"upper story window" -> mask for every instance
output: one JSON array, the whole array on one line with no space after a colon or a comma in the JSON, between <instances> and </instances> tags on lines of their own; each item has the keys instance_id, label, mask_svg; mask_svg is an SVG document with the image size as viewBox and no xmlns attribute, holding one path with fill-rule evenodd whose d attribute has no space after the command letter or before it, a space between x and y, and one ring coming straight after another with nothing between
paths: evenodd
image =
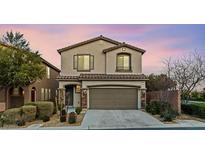
<instances>
[{"instance_id":1,"label":"upper story window","mask_svg":"<svg viewBox=\"0 0 205 154\"><path fill-rule=\"evenodd\" d=\"M131 55L126 53L119 53L121 54L117 54L117 60L116 71L123 71L121 72L126 71L131 71Z\"/></svg>"},{"instance_id":2,"label":"upper story window","mask_svg":"<svg viewBox=\"0 0 205 154\"><path fill-rule=\"evenodd\" d=\"M47 79L50 79L50 67L47 66L46 69L46 73Z\"/></svg>"},{"instance_id":3,"label":"upper story window","mask_svg":"<svg viewBox=\"0 0 205 154\"><path fill-rule=\"evenodd\" d=\"M85 54L87 55L74 55L74 61L73 66L74 64L74 69L77 69L77 71L89 71L93 69L94 69L94 57L95 56L91 55Z\"/></svg>"}]
</instances>

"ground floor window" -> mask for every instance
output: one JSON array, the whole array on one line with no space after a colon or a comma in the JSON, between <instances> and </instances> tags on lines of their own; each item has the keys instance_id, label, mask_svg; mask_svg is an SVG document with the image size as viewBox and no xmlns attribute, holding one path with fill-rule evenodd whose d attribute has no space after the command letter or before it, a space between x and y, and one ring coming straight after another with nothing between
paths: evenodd
<instances>
[{"instance_id":1,"label":"ground floor window","mask_svg":"<svg viewBox=\"0 0 205 154\"><path fill-rule=\"evenodd\" d=\"M41 88L41 99L43 102L44 98L44 88Z\"/></svg>"},{"instance_id":2,"label":"ground floor window","mask_svg":"<svg viewBox=\"0 0 205 154\"><path fill-rule=\"evenodd\" d=\"M47 88L41 88L41 99L42 101L46 101L51 100L51 89Z\"/></svg>"}]
</instances>

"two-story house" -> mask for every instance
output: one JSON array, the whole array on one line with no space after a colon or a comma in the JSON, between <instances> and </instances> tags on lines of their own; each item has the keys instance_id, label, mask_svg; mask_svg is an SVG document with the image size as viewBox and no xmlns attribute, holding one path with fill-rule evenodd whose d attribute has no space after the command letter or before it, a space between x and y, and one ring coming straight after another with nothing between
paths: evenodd
<instances>
[{"instance_id":1,"label":"two-story house","mask_svg":"<svg viewBox=\"0 0 205 154\"><path fill-rule=\"evenodd\" d=\"M0 112L10 108L20 107L21 106L28 102L45 101L52 101L54 102L58 87L58 81L56 81L56 77L59 75L60 71L59 69L47 61L45 59L41 58L46 70L46 74L44 78L35 82L30 85L26 87L22 87L16 88L11 87L6 90L1 88L0 91ZM15 48L4 44L0 44L0 52L4 52L3 50L6 48L10 48L14 50L19 50Z\"/></svg>"},{"instance_id":2,"label":"two-story house","mask_svg":"<svg viewBox=\"0 0 205 154\"><path fill-rule=\"evenodd\" d=\"M101 36L78 43L58 50L58 51L61 56L61 71L60 75L57 79L59 82L59 89L64 91L63 97L66 105L70 107L76 107L81 106L85 108L94 109L140 109L145 103L145 91L146 87L145 85L146 77L142 73L142 56L145 52L145 50L139 48L128 44L119 42L103 36Z\"/></svg>"}]
</instances>

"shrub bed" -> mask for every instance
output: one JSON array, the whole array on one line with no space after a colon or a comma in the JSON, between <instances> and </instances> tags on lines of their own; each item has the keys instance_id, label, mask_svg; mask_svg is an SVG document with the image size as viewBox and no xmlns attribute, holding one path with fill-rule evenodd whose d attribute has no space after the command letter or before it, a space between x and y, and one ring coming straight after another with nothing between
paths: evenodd
<instances>
[{"instance_id":1,"label":"shrub bed","mask_svg":"<svg viewBox=\"0 0 205 154\"><path fill-rule=\"evenodd\" d=\"M36 102L37 108L37 117L42 120L44 120L42 119L46 116L51 117L51 115L52 115L54 110L54 106L53 102L49 102L43 101L41 102Z\"/></svg>"},{"instance_id":2,"label":"shrub bed","mask_svg":"<svg viewBox=\"0 0 205 154\"><path fill-rule=\"evenodd\" d=\"M82 109L82 107L77 107L75 110L75 112L79 115L81 113Z\"/></svg>"},{"instance_id":3,"label":"shrub bed","mask_svg":"<svg viewBox=\"0 0 205 154\"><path fill-rule=\"evenodd\" d=\"M177 114L177 112L172 109L170 104L168 102L158 101L153 101L149 102L146 106L146 108L145 108L147 112L151 113L153 115L160 114L160 116L163 120L164 121L171 121L176 118Z\"/></svg>"},{"instance_id":4,"label":"shrub bed","mask_svg":"<svg viewBox=\"0 0 205 154\"><path fill-rule=\"evenodd\" d=\"M37 107L32 105L25 105L27 106L22 106L23 118L25 121L25 122L29 122L35 120L36 118L37 111Z\"/></svg>"},{"instance_id":5,"label":"shrub bed","mask_svg":"<svg viewBox=\"0 0 205 154\"><path fill-rule=\"evenodd\" d=\"M205 118L205 103L197 103L195 104L182 104L181 106L182 112L186 114L193 115L200 118Z\"/></svg>"},{"instance_id":6,"label":"shrub bed","mask_svg":"<svg viewBox=\"0 0 205 154\"><path fill-rule=\"evenodd\" d=\"M41 119L43 119L43 123L44 122L50 121L50 117L46 116L45 116Z\"/></svg>"},{"instance_id":7,"label":"shrub bed","mask_svg":"<svg viewBox=\"0 0 205 154\"><path fill-rule=\"evenodd\" d=\"M16 120L21 119L22 113L22 108L11 108L13 109L9 109L5 111L4 111L3 115L7 117L7 120L4 122L7 124L15 124L16 122Z\"/></svg>"},{"instance_id":8,"label":"shrub bed","mask_svg":"<svg viewBox=\"0 0 205 154\"><path fill-rule=\"evenodd\" d=\"M146 108L146 111L154 115L159 114L160 114L160 110L161 102L157 101L152 101L147 104L145 110Z\"/></svg>"},{"instance_id":9,"label":"shrub bed","mask_svg":"<svg viewBox=\"0 0 205 154\"><path fill-rule=\"evenodd\" d=\"M42 119L46 116L50 117L54 112L54 103L52 102L44 101L41 101L37 102L29 102L24 105L27 106L32 106L30 105L38 107L37 108L37 110L36 117L42 120L44 120Z\"/></svg>"}]
</instances>

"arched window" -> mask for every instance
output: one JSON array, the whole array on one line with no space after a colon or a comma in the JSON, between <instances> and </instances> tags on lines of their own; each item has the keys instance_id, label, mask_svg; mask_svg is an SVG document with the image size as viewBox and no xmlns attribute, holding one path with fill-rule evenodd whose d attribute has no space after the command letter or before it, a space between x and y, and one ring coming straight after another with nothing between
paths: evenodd
<instances>
[{"instance_id":1,"label":"arched window","mask_svg":"<svg viewBox=\"0 0 205 154\"><path fill-rule=\"evenodd\" d=\"M117 60L116 71L121 71L119 72L127 71L131 71L131 55L127 53L121 53L117 54Z\"/></svg>"}]
</instances>

